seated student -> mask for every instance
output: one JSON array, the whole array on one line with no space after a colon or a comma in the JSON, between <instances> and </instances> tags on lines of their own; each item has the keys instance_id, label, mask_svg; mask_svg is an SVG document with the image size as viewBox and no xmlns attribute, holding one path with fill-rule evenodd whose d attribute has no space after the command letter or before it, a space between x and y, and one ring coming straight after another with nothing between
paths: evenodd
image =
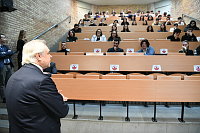
<instances>
[{"instance_id":1,"label":"seated student","mask_svg":"<svg viewBox=\"0 0 200 133\"><path fill-rule=\"evenodd\" d=\"M136 21L136 15L132 15L131 21Z\"/></svg>"},{"instance_id":2,"label":"seated student","mask_svg":"<svg viewBox=\"0 0 200 133\"><path fill-rule=\"evenodd\" d=\"M141 15L139 21L144 21L144 15Z\"/></svg>"},{"instance_id":3,"label":"seated student","mask_svg":"<svg viewBox=\"0 0 200 133\"><path fill-rule=\"evenodd\" d=\"M89 17L88 19L88 14L85 14L84 17L83 21L90 21Z\"/></svg>"},{"instance_id":4,"label":"seated student","mask_svg":"<svg viewBox=\"0 0 200 133\"><path fill-rule=\"evenodd\" d=\"M156 19L157 20L153 22L152 25L160 25L160 24L159 20L160 21L157 17Z\"/></svg>"},{"instance_id":5,"label":"seated student","mask_svg":"<svg viewBox=\"0 0 200 133\"><path fill-rule=\"evenodd\" d=\"M174 23L174 27L170 28L170 32L174 32L175 29L179 29L178 26L178 24L176 23Z\"/></svg>"},{"instance_id":6,"label":"seated student","mask_svg":"<svg viewBox=\"0 0 200 133\"><path fill-rule=\"evenodd\" d=\"M114 26L112 25L120 26L118 22L118 20L114 20L114 22L108 26Z\"/></svg>"},{"instance_id":7,"label":"seated student","mask_svg":"<svg viewBox=\"0 0 200 133\"><path fill-rule=\"evenodd\" d=\"M66 42L62 42L61 45L61 50L56 51L59 52L68 52L66 49L68 48L66 47L66 45L67 47Z\"/></svg>"},{"instance_id":8,"label":"seated student","mask_svg":"<svg viewBox=\"0 0 200 133\"><path fill-rule=\"evenodd\" d=\"M140 44L141 48L141 49L136 52L144 52L144 55L154 55L155 53L155 51L153 47L151 47L149 41L147 39L143 39L145 40L142 40Z\"/></svg>"},{"instance_id":9,"label":"seated student","mask_svg":"<svg viewBox=\"0 0 200 133\"><path fill-rule=\"evenodd\" d=\"M100 22L98 26L107 26L107 24L105 24L105 18L101 18Z\"/></svg>"},{"instance_id":10,"label":"seated student","mask_svg":"<svg viewBox=\"0 0 200 133\"><path fill-rule=\"evenodd\" d=\"M127 22L127 18L124 18L122 23L120 24L123 25L129 25L129 22Z\"/></svg>"},{"instance_id":11,"label":"seated student","mask_svg":"<svg viewBox=\"0 0 200 133\"><path fill-rule=\"evenodd\" d=\"M152 15L151 15L146 19L149 21L153 21L154 19Z\"/></svg>"},{"instance_id":12,"label":"seated student","mask_svg":"<svg viewBox=\"0 0 200 133\"><path fill-rule=\"evenodd\" d=\"M185 23L182 18L183 17L178 17L178 22L175 22L179 25L185 25Z\"/></svg>"},{"instance_id":13,"label":"seated student","mask_svg":"<svg viewBox=\"0 0 200 133\"><path fill-rule=\"evenodd\" d=\"M74 31L76 33L81 33L82 29L78 27L80 26L78 24L74 24L74 28L71 30Z\"/></svg>"},{"instance_id":14,"label":"seated student","mask_svg":"<svg viewBox=\"0 0 200 133\"><path fill-rule=\"evenodd\" d=\"M199 27L196 26L196 21L192 20L190 21L190 25L189 23L184 29L184 32L187 32L188 29L199 30L200 30Z\"/></svg>"},{"instance_id":15,"label":"seated student","mask_svg":"<svg viewBox=\"0 0 200 133\"><path fill-rule=\"evenodd\" d=\"M120 40L119 39L115 39L113 43L114 43L112 48L110 48L106 51L109 52L124 52L124 50L120 48L119 49Z\"/></svg>"},{"instance_id":16,"label":"seated student","mask_svg":"<svg viewBox=\"0 0 200 133\"><path fill-rule=\"evenodd\" d=\"M160 20L162 20L162 15L158 15L157 19L158 18Z\"/></svg>"},{"instance_id":17,"label":"seated student","mask_svg":"<svg viewBox=\"0 0 200 133\"><path fill-rule=\"evenodd\" d=\"M187 55L194 55L193 52L193 50L190 50L189 47L189 42L186 40L185 39L182 43L182 49L178 51L180 52L178 53L185 53Z\"/></svg>"},{"instance_id":18,"label":"seated student","mask_svg":"<svg viewBox=\"0 0 200 133\"><path fill-rule=\"evenodd\" d=\"M168 36L167 39L169 39L171 41L180 41L180 36L179 38L181 31L180 29L175 29L173 33L173 35Z\"/></svg>"},{"instance_id":19,"label":"seated student","mask_svg":"<svg viewBox=\"0 0 200 133\"><path fill-rule=\"evenodd\" d=\"M71 29L68 33L68 37L66 39L67 42L75 42L79 39L76 37L75 36L75 32L72 30Z\"/></svg>"},{"instance_id":20,"label":"seated student","mask_svg":"<svg viewBox=\"0 0 200 133\"><path fill-rule=\"evenodd\" d=\"M117 40L121 41L121 38L118 36L117 31L113 31L112 30L111 35L108 39L108 41L112 41L116 39L119 39Z\"/></svg>"},{"instance_id":21,"label":"seated student","mask_svg":"<svg viewBox=\"0 0 200 133\"><path fill-rule=\"evenodd\" d=\"M51 66L43 70L45 72L52 74L57 74L57 70L56 65L54 62L51 62L50 65Z\"/></svg>"},{"instance_id":22,"label":"seated student","mask_svg":"<svg viewBox=\"0 0 200 133\"><path fill-rule=\"evenodd\" d=\"M154 27L150 25L148 26L147 27L147 32L154 32L153 28Z\"/></svg>"},{"instance_id":23,"label":"seated student","mask_svg":"<svg viewBox=\"0 0 200 133\"><path fill-rule=\"evenodd\" d=\"M123 28L124 29L120 32L130 32L128 25L124 25Z\"/></svg>"},{"instance_id":24,"label":"seated student","mask_svg":"<svg viewBox=\"0 0 200 133\"><path fill-rule=\"evenodd\" d=\"M114 25L111 27L111 31L109 32L116 31L117 31L117 27L118 26Z\"/></svg>"},{"instance_id":25,"label":"seated student","mask_svg":"<svg viewBox=\"0 0 200 133\"><path fill-rule=\"evenodd\" d=\"M148 24L147 20L144 20L143 23L143 25L148 25Z\"/></svg>"},{"instance_id":26,"label":"seated student","mask_svg":"<svg viewBox=\"0 0 200 133\"><path fill-rule=\"evenodd\" d=\"M101 41L107 41L105 35L102 34L102 30L101 29L97 29L96 31L96 35L93 35L91 39L92 42Z\"/></svg>"},{"instance_id":27,"label":"seated student","mask_svg":"<svg viewBox=\"0 0 200 133\"><path fill-rule=\"evenodd\" d=\"M137 23L135 19L132 23L132 25L137 25Z\"/></svg>"},{"instance_id":28,"label":"seated student","mask_svg":"<svg viewBox=\"0 0 200 133\"><path fill-rule=\"evenodd\" d=\"M165 24L168 25L172 25L172 21L171 20L167 20Z\"/></svg>"},{"instance_id":29,"label":"seated student","mask_svg":"<svg viewBox=\"0 0 200 133\"><path fill-rule=\"evenodd\" d=\"M88 26L97 26L92 19L90 22L90 25Z\"/></svg>"},{"instance_id":30,"label":"seated student","mask_svg":"<svg viewBox=\"0 0 200 133\"><path fill-rule=\"evenodd\" d=\"M165 23L162 23L160 26L160 30L157 31L159 32L169 32L166 30L166 26Z\"/></svg>"},{"instance_id":31,"label":"seated student","mask_svg":"<svg viewBox=\"0 0 200 133\"><path fill-rule=\"evenodd\" d=\"M184 40L196 42L197 40L196 36L192 33L193 30L194 29L190 28L186 30L188 31L184 34L186 35L183 35L181 41L185 41Z\"/></svg>"},{"instance_id":32,"label":"seated student","mask_svg":"<svg viewBox=\"0 0 200 133\"><path fill-rule=\"evenodd\" d=\"M167 12L164 12L163 15L163 17L167 17Z\"/></svg>"}]
</instances>

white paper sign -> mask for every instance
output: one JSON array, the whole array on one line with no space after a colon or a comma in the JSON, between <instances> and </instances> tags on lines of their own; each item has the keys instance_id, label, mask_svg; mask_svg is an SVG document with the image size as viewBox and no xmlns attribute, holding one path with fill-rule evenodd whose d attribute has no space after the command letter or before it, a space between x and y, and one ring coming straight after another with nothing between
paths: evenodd
<instances>
[{"instance_id":1,"label":"white paper sign","mask_svg":"<svg viewBox=\"0 0 200 133\"><path fill-rule=\"evenodd\" d=\"M168 54L168 49L160 49L160 54Z\"/></svg>"},{"instance_id":2,"label":"white paper sign","mask_svg":"<svg viewBox=\"0 0 200 133\"><path fill-rule=\"evenodd\" d=\"M200 65L194 65L194 71L196 72L200 72Z\"/></svg>"},{"instance_id":3,"label":"white paper sign","mask_svg":"<svg viewBox=\"0 0 200 133\"><path fill-rule=\"evenodd\" d=\"M161 71L161 65L153 65L152 67L152 71Z\"/></svg>"},{"instance_id":4,"label":"white paper sign","mask_svg":"<svg viewBox=\"0 0 200 133\"><path fill-rule=\"evenodd\" d=\"M140 41L146 39L144 38L139 38Z\"/></svg>"},{"instance_id":5,"label":"white paper sign","mask_svg":"<svg viewBox=\"0 0 200 133\"><path fill-rule=\"evenodd\" d=\"M127 53L134 53L134 48L128 48L127 51Z\"/></svg>"},{"instance_id":6,"label":"white paper sign","mask_svg":"<svg viewBox=\"0 0 200 133\"><path fill-rule=\"evenodd\" d=\"M70 70L78 70L79 69L79 65L77 64L71 64L70 66Z\"/></svg>"},{"instance_id":7,"label":"white paper sign","mask_svg":"<svg viewBox=\"0 0 200 133\"><path fill-rule=\"evenodd\" d=\"M110 65L110 71L119 71L119 65Z\"/></svg>"},{"instance_id":8,"label":"white paper sign","mask_svg":"<svg viewBox=\"0 0 200 133\"><path fill-rule=\"evenodd\" d=\"M94 51L94 53L101 53L101 49L99 48L95 48Z\"/></svg>"},{"instance_id":9,"label":"white paper sign","mask_svg":"<svg viewBox=\"0 0 200 133\"><path fill-rule=\"evenodd\" d=\"M70 52L70 49L66 49L67 52Z\"/></svg>"}]
</instances>

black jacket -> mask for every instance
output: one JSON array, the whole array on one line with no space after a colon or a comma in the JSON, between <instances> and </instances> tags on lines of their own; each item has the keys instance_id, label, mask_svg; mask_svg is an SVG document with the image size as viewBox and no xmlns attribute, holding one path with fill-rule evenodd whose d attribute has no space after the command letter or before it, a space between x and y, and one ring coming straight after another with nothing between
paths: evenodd
<instances>
[{"instance_id":1,"label":"black jacket","mask_svg":"<svg viewBox=\"0 0 200 133\"><path fill-rule=\"evenodd\" d=\"M80 28L77 29L73 28L72 31L74 31L76 33L81 33L82 29Z\"/></svg>"},{"instance_id":2,"label":"black jacket","mask_svg":"<svg viewBox=\"0 0 200 133\"><path fill-rule=\"evenodd\" d=\"M5 91L9 122L9 127L10 133L60 133L60 118L65 117L68 113L69 108L67 104L63 100L62 96L59 94L55 84L52 79L48 76L42 73L40 69L34 65L30 64L27 64L23 66L16 72L11 76L7 84L6 91Z\"/></svg>"},{"instance_id":3,"label":"black jacket","mask_svg":"<svg viewBox=\"0 0 200 133\"><path fill-rule=\"evenodd\" d=\"M182 37L181 41L187 40L188 41L196 42L197 40L195 35L193 33L192 36L187 35L187 33L183 36Z\"/></svg>"},{"instance_id":4,"label":"black jacket","mask_svg":"<svg viewBox=\"0 0 200 133\"><path fill-rule=\"evenodd\" d=\"M113 49L115 48L110 48L106 51L109 52L124 52L124 50L120 48L117 48L117 50Z\"/></svg>"},{"instance_id":5,"label":"black jacket","mask_svg":"<svg viewBox=\"0 0 200 133\"><path fill-rule=\"evenodd\" d=\"M175 39L174 35L170 35L172 36L169 36L166 38L171 40L169 41L180 41L180 38Z\"/></svg>"}]
</instances>

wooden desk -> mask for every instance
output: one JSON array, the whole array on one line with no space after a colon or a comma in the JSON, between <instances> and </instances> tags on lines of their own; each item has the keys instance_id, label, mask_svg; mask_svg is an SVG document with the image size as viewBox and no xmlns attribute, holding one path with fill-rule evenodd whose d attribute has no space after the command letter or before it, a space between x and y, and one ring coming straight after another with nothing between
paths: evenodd
<instances>
[{"instance_id":1,"label":"wooden desk","mask_svg":"<svg viewBox=\"0 0 200 133\"><path fill-rule=\"evenodd\" d=\"M110 80L104 79L70 79L56 78L52 78L56 84L58 90L63 90L60 92L71 100L91 100L114 101L135 101L158 102L200 102L200 82L197 80L180 81L178 80L166 80L162 81L152 80L138 80L116 79L108 79Z\"/></svg>"},{"instance_id":2,"label":"wooden desk","mask_svg":"<svg viewBox=\"0 0 200 133\"><path fill-rule=\"evenodd\" d=\"M162 71L171 72L193 72L194 70L193 65L200 65L200 56L172 56L174 55L168 56L164 55L158 56L160 55L152 56L130 56L126 55L120 56L110 56L106 55L102 56L95 56L75 55L53 55L52 60L54 63L55 61L58 70L65 70L69 71L70 69L70 65L73 64L79 64L79 71L110 71L110 66L111 64L115 64L120 65L120 71L152 71L152 65L161 65L162 69Z\"/></svg>"},{"instance_id":3,"label":"wooden desk","mask_svg":"<svg viewBox=\"0 0 200 133\"><path fill-rule=\"evenodd\" d=\"M102 53L103 52L107 52L108 48L114 47L113 46L113 42L97 42L83 41L81 42L67 42L67 49L70 49L71 52L94 52L94 49L97 48L101 48ZM160 53L160 49L168 49L168 52L178 52L181 48L182 50L182 42L173 42L169 41L165 40L167 41L150 41L150 45L153 47L154 47L156 53ZM140 41L122 41L119 46L120 48L124 49L125 52L127 48L134 48L135 51L137 51L142 48L140 46ZM200 44L200 42L190 42L190 49L193 50L197 48ZM61 48L61 44L60 43L59 48Z\"/></svg>"}]
</instances>

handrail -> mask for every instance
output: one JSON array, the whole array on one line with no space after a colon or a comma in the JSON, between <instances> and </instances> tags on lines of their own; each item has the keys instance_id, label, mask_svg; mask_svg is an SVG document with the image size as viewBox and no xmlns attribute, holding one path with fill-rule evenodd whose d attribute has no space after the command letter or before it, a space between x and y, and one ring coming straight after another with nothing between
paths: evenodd
<instances>
[{"instance_id":1,"label":"handrail","mask_svg":"<svg viewBox=\"0 0 200 133\"><path fill-rule=\"evenodd\" d=\"M200 20L192 17L188 15L184 14L182 14L182 18L186 17L191 19L194 20L199 21L200 23Z\"/></svg>"},{"instance_id":2,"label":"handrail","mask_svg":"<svg viewBox=\"0 0 200 133\"><path fill-rule=\"evenodd\" d=\"M67 20L70 19L69 22L70 24L71 20L71 16L68 16L67 18L58 23L53 25L38 35L31 40L33 40L37 39L51 30L51 29L56 28L62 23Z\"/></svg>"}]
</instances>

